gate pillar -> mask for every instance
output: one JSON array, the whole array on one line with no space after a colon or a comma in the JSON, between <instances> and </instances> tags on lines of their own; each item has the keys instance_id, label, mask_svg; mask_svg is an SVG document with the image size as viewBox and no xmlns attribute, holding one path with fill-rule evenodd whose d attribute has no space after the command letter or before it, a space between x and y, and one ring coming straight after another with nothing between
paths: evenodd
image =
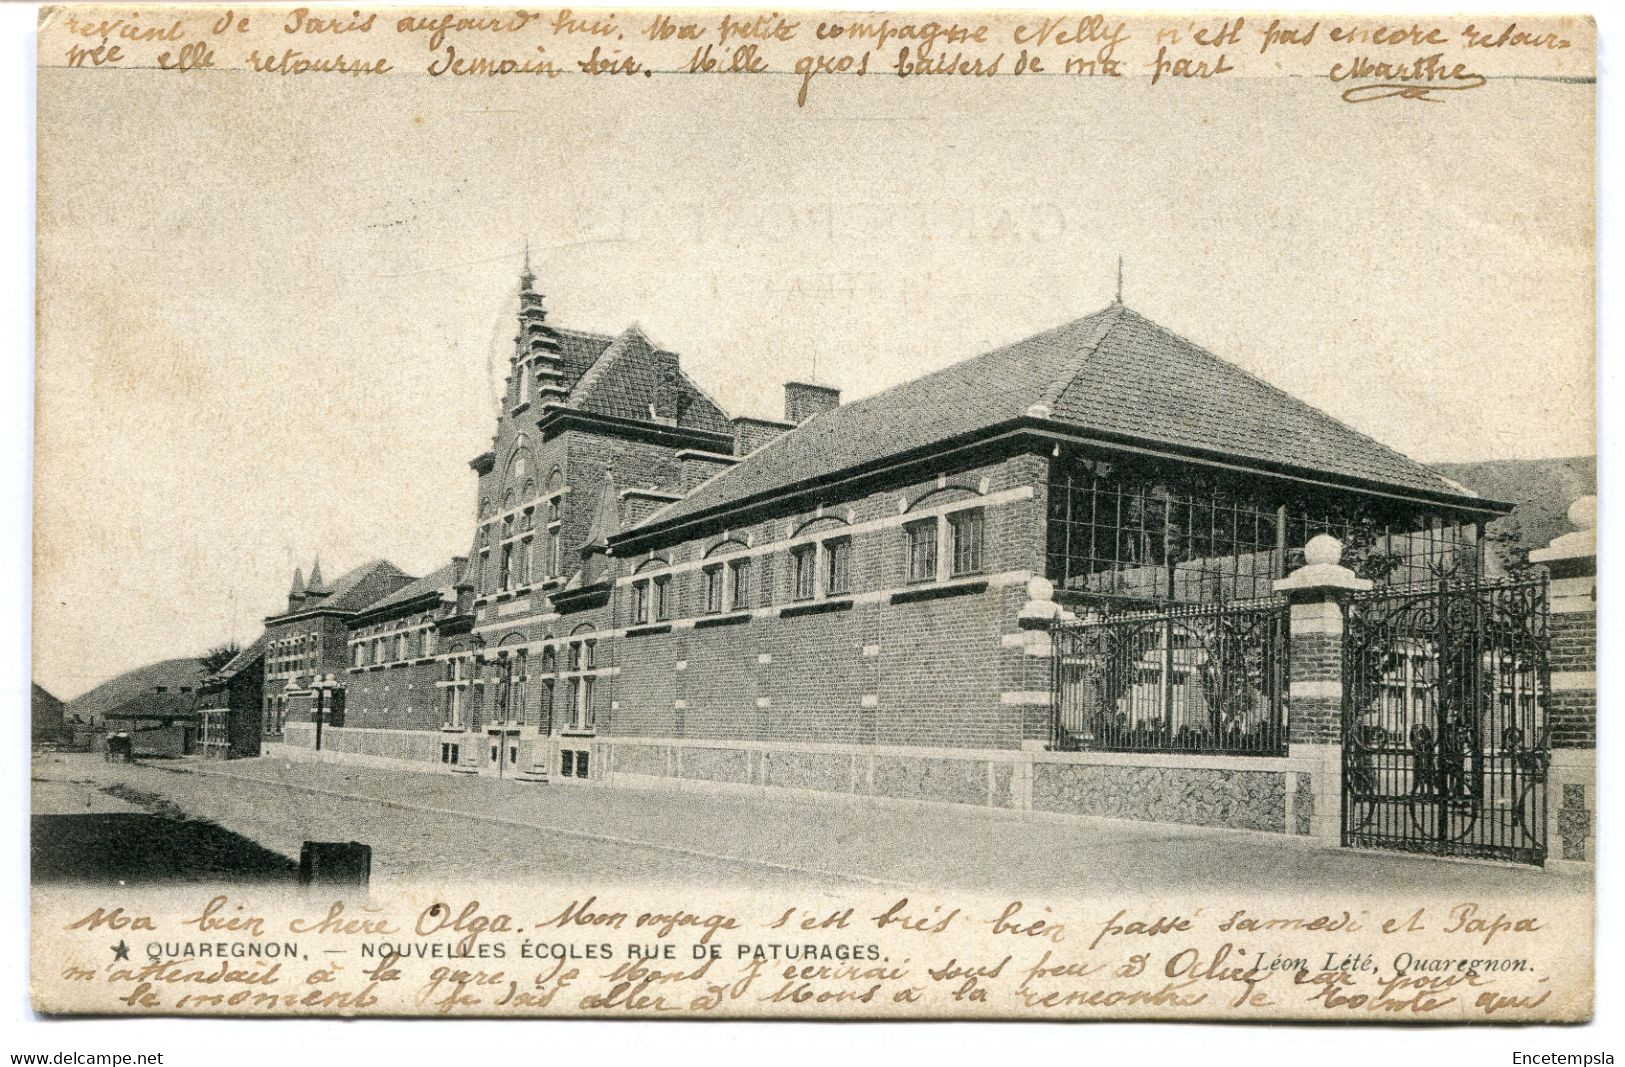
<instances>
[{"instance_id":1,"label":"gate pillar","mask_svg":"<svg viewBox=\"0 0 1625 1067\"><path fill-rule=\"evenodd\" d=\"M1547 722L1550 728L1551 762L1547 780L1549 863L1595 863L1596 766L1595 761L1597 700L1596 585L1597 571L1596 496L1576 499L1567 515L1578 530L1555 538L1548 547L1529 552L1529 562L1546 566L1551 577L1548 624L1550 677Z\"/></svg>"},{"instance_id":2,"label":"gate pillar","mask_svg":"<svg viewBox=\"0 0 1625 1067\"><path fill-rule=\"evenodd\" d=\"M1274 583L1275 591L1287 597L1290 605L1288 736L1289 781L1287 791L1288 833L1313 837L1332 846L1341 845L1343 756L1342 749L1344 603L1350 593L1368 590L1372 584L1340 564L1343 546L1336 538L1319 534L1305 545L1306 565Z\"/></svg>"}]
</instances>

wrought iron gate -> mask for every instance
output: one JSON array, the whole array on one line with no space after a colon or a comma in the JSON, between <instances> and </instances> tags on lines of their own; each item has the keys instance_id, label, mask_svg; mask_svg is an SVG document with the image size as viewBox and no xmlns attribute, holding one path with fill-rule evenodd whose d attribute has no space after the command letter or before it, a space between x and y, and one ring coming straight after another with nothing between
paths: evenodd
<instances>
[{"instance_id":1,"label":"wrought iron gate","mask_svg":"<svg viewBox=\"0 0 1625 1067\"><path fill-rule=\"evenodd\" d=\"M1269 756L1285 754L1288 610L1284 601L1272 600L1239 604L1193 605L1127 613L1056 625L1052 631L1054 675L1054 744L1057 749L1150 752L1194 752Z\"/></svg>"},{"instance_id":2,"label":"wrought iron gate","mask_svg":"<svg viewBox=\"0 0 1625 1067\"><path fill-rule=\"evenodd\" d=\"M1547 595L1545 578L1488 582L1449 580L1358 595L1350 605L1344 636L1342 837L1344 845L1506 860L1542 865L1546 855L1545 779L1549 762Z\"/></svg>"}]
</instances>

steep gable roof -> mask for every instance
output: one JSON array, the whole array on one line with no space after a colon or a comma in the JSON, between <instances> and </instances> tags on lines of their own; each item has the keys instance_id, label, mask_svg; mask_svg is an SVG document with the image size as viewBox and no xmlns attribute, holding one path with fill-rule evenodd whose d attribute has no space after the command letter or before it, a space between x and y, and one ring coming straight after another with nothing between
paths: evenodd
<instances>
[{"instance_id":1,"label":"steep gable roof","mask_svg":"<svg viewBox=\"0 0 1625 1067\"><path fill-rule=\"evenodd\" d=\"M613 336L557 327L551 328L559 343L561 368L564 375L564 385L572 389L579 380L599 359L614 339Z\"/></svg>"},{"instance_id":2,"label":"steep gable roof","mask_svg":"<svg viewBox=\"0 0 1625 1067\"><path fill-rule=\"evenodd\" d=\"M652 515L642 526L655 527L768 497L794 486L1023 419L1039 419L1076 432L1209 453L1309 475L1324 475L1471 503L1472 496L1447 479L1116 303L1099 312L899 385L811 419L700 485L684 499Z\"/></svg>"},{"instance_id":3,"label":"steep gable roof","mask_svg":"<svg viewBox=\"0 0 1625 1067\"><path fill-rule=\"evenodd\" d=\"M633 326L614 339L603 351L596 362L575 382L569 404L581 410L633 420L648 420L657 395L662 365L669 364L674 371L674 385L677 391L677 426L723 433L732 432L727 416L681 371L677 354L656 347L638 327Z\"/></svg>"}]
</instances>

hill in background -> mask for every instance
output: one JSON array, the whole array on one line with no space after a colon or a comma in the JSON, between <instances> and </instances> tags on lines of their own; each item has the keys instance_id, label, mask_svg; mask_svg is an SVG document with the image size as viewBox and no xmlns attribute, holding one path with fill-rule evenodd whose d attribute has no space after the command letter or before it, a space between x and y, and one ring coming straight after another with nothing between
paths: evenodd
<instances>
[{"instance_id":1,"label":"hill in background","mask_svg":"<svg viewBox=\"0 0 1625 1067\"><path fill-rule=\"evenodd\" d=\"M1575 530L1565 513L1576 498L1597 493L1597 463L1595 455L1557 459L1505 460L1431 465L1433 469L1485 497L1517 504L1513 513L1488 525L1487 533L1506 538L1501 555L1511 548L1532 549L1544 547L1556 536Z\"/></svg>"}]
</instances>

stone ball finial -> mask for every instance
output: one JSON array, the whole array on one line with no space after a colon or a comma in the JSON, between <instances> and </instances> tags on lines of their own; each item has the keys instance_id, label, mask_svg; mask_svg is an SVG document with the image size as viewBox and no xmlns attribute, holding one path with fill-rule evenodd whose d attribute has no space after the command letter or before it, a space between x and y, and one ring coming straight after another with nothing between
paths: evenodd
<instances>
[{"instance_id":1,"label":"stone ball finial","mask_svg":"<svg viewBox=\"0 0 1625 1067\"><path fill-rule=\"evenodd\" d=\"M1026 587L1028 598L1033 601L1046 602L1052 600L1054 591L1053 583L1047 579L1040 576L1030 579Z\"/></svg>"},{"instance_id":2,"label":"stone ball finial","mask_svg":"<svg viewBox=\"0 0 1625 1067\"><path fill-rule=\"evenodd\" d=\"M1319 534L1309 539L1304 548L1305 561L1309 565L1314 566L1337 565L1341 562L1343 551L1343 545L1338 539L1327 534Z\"/></svg>"},{"instance_id":3,"label":"stone ball finial","mask_svg":"<svg viewBox=\"0 0 1625 1067\"><path fill-rule=\"evenodd\" d=\"M1582 530L1588 530L1596 527L1598 514L1598 501L1596 495L1586 495L1578 498L1568 507L1567 516L1569 521Z\"/></svg>"}]
</instances>

